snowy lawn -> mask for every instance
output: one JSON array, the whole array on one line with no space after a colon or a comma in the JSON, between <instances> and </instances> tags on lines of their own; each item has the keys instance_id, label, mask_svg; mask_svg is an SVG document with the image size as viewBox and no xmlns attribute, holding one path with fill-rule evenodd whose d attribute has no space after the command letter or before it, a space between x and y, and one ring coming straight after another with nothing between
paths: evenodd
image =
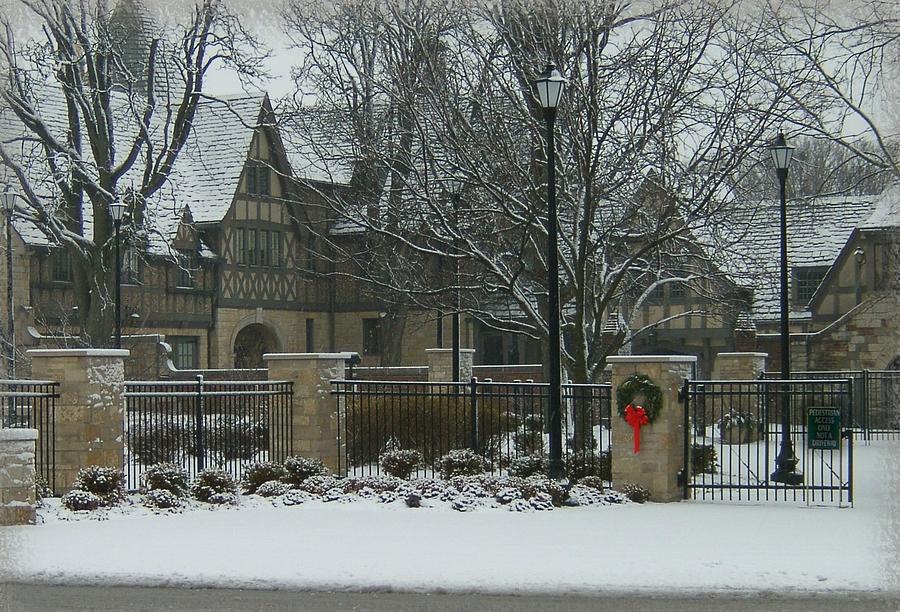
<instances>
[{"instance_id":1,"label":"snowy lawn","mask_svg":"<svg viewBox=\"0 0 900 612\"><path fill-rule=\"evenodd\" d=\"M504 506L457 513L446 503L433 502L431 508L410 509L401 502L386 504L360 499L351 503L311 501L292 506L276 506L258 497L247 497L239 508L198 508L176 514L154 515L144 510L110 511L103 520L65 520L73 514L50 507L42 512L48 522L37 526L8 528L0 532L0 555L10 561L4 568L7 579L56 583L349 590L392 590L514 593L535 592L550 593L748 591L848 592L897 591L900 491L900 442L875 442L856 448L856 508L842 509L770 503L757 505L698 502L611 505L560 509L547 512L507 512Z\"/></svg>"}]
</instances>

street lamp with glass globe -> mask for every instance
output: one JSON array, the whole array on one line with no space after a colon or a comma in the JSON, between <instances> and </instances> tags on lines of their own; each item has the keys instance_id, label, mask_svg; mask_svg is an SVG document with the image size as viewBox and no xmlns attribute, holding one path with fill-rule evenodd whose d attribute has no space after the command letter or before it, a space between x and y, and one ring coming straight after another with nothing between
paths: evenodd
<instances>
[{"instance_id":1,"label":"street lamp with glass globe","mask_svg":"<svg viewBox=\"0 0 900 612\"><path fill-rule=\"evenodd\" d=\"M121 222L126 207L124 203L118 200L113 200L109 206L109 212L114 224L115 232L115 348L121 348L121 266L120 243L120 232Z\"/></svg>"}]
</instances>

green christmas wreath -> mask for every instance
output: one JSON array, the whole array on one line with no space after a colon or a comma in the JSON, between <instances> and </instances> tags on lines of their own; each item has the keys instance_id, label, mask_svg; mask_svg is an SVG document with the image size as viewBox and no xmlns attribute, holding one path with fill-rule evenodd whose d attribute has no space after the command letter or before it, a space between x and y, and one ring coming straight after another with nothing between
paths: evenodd
<instances>
[{"instance_id":1,"label":"green christmas wreath","mask_svg":"<svg viewBox=\"0 0 900 612\"><path fill-rule=\"evenodd\" d=\"M662 391L650 378L642 374L633 374L625 379L617 388L616 394L618 411L621 417L625 419L625 410L628 405L633 404L635 397L642 396L644 401L640 404L644 408L650 424L655 421L662 407Z\"/></svg>"}]
</instances>

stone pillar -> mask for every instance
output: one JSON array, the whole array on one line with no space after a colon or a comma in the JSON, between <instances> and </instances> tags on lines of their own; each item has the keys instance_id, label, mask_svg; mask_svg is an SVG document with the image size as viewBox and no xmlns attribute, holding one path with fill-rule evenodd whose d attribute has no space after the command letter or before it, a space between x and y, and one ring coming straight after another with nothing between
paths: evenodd
<instances>
[{"instance_id":1,"label":"stone pillar","mask_svg":"<svg viewBox=\"0 0 900 612\"><path fill-rule=\"evenodd\" d=\"M0 526L34 524L36 519L35 500L35 446L39 431L32 429L0 429Z\"/></svg>"},{"instance_id":2,"label":"stone pillar","mask_svg":"<svg viewBox=\"0 0 900 612\"><path fill-rule=\"evenodd\" d=\"M718 380L754 380L759 378L761 373L765 371L766 361L769 354L760 352L737 352L733 353L718 353L715 359L712 378Z\"/></svg>"},{"instance_id":3,"label":"stone pillar","mask_svg":"<svg viewBox=\"0 0 900 612\"><path fill-rule=\"evenodd\" d=\"M649 489L651 502L668 502L682 500L683 490L678 481L678 473L683 469L684 457L684 407L678 398L684 379L691 376L697 357L689 356L614 356L607 360L612 366L612 474L614 487L619 487L627 481ZM662 390L662 406L654 423L641 428L641 439L640 452L633 455L633 431L617 411L617 387L629 376L634 374L644 374Z\"/></svg>"},{"instance_id":4,"label":"stone pillar","mask_svg":"<svg viewBox=\"0 0 900 612\"><path fill-rule=\"evenodd\" d=\"M53 420L55 428L55 487L57 492L64 492L70 489L78 470L89 465L96 465L124 469L124 430L125 408L124 383L124 362L130 351L121 349L90 349L31 349L26 353L32 361L32 375L34 379L59 382L59 392Z\"/></svg>"},{"instance_id":5,"label":"stone pillar","mask_svg":"<svg viewBox=\"0 0 900 612\"><path fill-rule=\"evenodd\" d=\"M429 382L448 382L453 380L453 350L441 348L426 349ZM468 382L472 376L475 349L460 349L459 382Z\"/></svg>"},{"instance_id":6,"label":"stone pillar","mask_svg":"<svg viewBox=\"0 0 900 612\"><path fill-rule=\"evenodd\" d=\"M321 459L330 470L337 472L339 454L343 452L339 446L338 413L338 398L333 395L330 380L343 379L345 375L345 364L350 354L344 353L273 353L262 356L268 367L268 380L293 381L293 398L291 436L291 452L296 455ZM342 469L346 469L345 462L341 461Z\"/></svg>"}]
</instances>

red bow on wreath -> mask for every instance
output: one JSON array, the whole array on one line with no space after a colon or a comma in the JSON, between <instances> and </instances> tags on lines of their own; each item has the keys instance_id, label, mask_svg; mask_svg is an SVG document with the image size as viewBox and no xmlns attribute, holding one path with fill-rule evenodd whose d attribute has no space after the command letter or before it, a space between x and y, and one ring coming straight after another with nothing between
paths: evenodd
<instances>
[{"instance_id":1,"label":"red bow on wreath","mask_svg":"<svg viewBox=\"0 0 900 612\"><path fill-rule=\"evenodd\" d=\"M634 434L634 442L633 453L636 454L640 451L640 428L645 425L649 424L649 419L645 409L641 406L634 406L630 404L626 406L624 417L627 424L632 427Z\"/></svg>"}]
</instances>

